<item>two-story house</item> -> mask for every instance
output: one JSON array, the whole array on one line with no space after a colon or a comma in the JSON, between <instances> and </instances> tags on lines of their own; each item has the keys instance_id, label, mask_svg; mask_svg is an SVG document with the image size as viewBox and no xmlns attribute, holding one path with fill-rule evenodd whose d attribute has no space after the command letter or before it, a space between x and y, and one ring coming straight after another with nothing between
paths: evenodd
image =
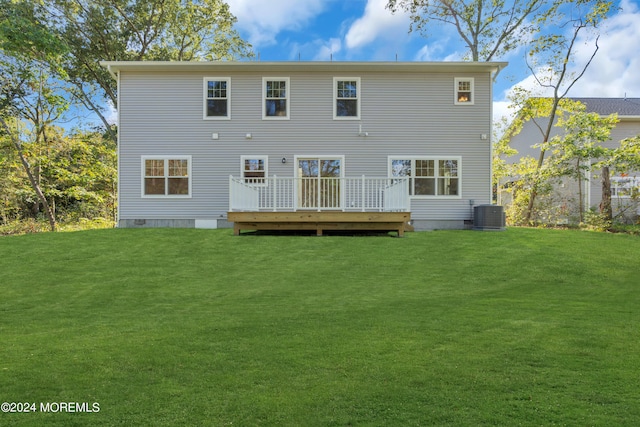
<instances>
[{"instance_id":1,"label":"two-story house","mask_svg":"<svg viewBox=\"0 0 640 427\"><path fill-rule=\"evenodd\" d=\"M492 78L507 63L445 62L103 62L118 83L119 227L228 227L240 212L253 212L250 223L266 217L273 227L290 212L317 222L319 213L328 213L324 221L339 222L349 214L375 222L378 214L403 212L416 230L462 228L473 219L473 206L491 203Z\"/></svg>"}]
</instances>

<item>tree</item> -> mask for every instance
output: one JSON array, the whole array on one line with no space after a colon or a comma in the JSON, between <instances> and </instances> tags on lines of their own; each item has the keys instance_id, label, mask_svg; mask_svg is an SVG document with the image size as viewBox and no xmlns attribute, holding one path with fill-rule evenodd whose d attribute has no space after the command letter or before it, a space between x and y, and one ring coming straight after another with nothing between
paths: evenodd
<instances>
[{"instance_id":1,"label":"tree","mask_svg":"<svg viewBox=\"0 0 640 427\"><path fill-rule=\"evenodd\" d=\"M526 63L540 88L553 92L551 108L547 117L546 125L540 128L542 132L541 150L530 190L527 210L524 218L526 222L530 222L533 213L535 202L543 176L542 172L546 151L543 145L549 142L553 125L557 117L558 106L572 88L584 74L599 50L597 30L602 21L606 19L612 5L610 1L594 0L579 0L572 4L571 12L566 18L563 14L557 19L567 21L558 27L562 29L568 26L572 29L565 33L556 34L552 33L539 35L526 56L531 60ZM572 65L578 39L585 32L594 33L593 52L587 61L573 73L569 67Z\"/></svg>"},{"instance_id":2,"label":"tree","mask_svg":"<svg viewBox=\"0 0 640 427\"><path fill-rule=\"evenodd\" d=\"M472 61L490 61L505 54L530 40L566 0L559 0L551 2L542 0L514 0L510 1L500 0L388 0L386 7L395 13L399 10L410 12L412 22L409 31L419 31L425 36L432 21L454 26L458 34L467 46Z\"/></svg>"},{"instance_id":3,"label":"tree","mask_svg":"<svg viewBox=\"0 0 640 427\"><path fill-rule=\"evenodd\" d=\"M588 113L583 110L575 114L570 115L566 120L561 118L558 122L558 126L564 128L564 133L551 139L548 143L541 144L540 149L552 152L550 169L553 176L568 176L574 178L578 184L579 220L583 223L585 210L584 199L584 184L592 167L592 162L610 157L612 150L604 147L603 143L609 140L611 131L619 120L615 114L603 118L598 113ZM605 180L608 182L608 175Z\"/></svg>"},{"instance_id":4,"label":"tree","mask_svg":"<svg viewBox=\"0 0 640 427\"><path fill-rule=\"evenodd\" d=\"M508 190L512 193L512 202L510 207L507 211L512 223L523 223L526 215L530 192L535 182L538 187L538 193L550 195L552 188L548 181L557 175L548 161L543 162L542 166L538 168L538 160L529 156L521 158L519 162L514 164L507 163L506 159L518 153L509 145L511 138L519 134L526 123L530 123L540 134L541 141L547 130L548 118L554 105L554 99L546 97L531 97L528 91L516 87L511 96L512 104L509 108L518 108L517 114L508 126L503 123L505 130L500 138L493 146L494 166L493 171L498 193ZM569 116L585 110L584 104L567 98L558 100L555 113L558 120L554 123L557 127L559 121L565 120ZM502 178L513 178L518 178L505 183L509 188L503 188ZM529 219L533 222L533 216ZM546 216L550 216L547 211Z\"/></svg>"},{"instance_id":5,"label":"tree","mask_svg":"<svg viewBox=\"0 0 640 427\"><path fill-rule=\"evenodd\" d=\"M115 142L102 132L77 130L68 135L62 129L52 126L48 128L46 140L33 138L30 124L10 118L7 122L13 133L20 137L23 155L28 160L42 193L49 205L56 222L65 221L91 220L101 218L115 221L117 179ZM0 224L32 217L37 219L41 206L8 135L3 132L0 137Z\"/></svg>"},{"instance_id":6,"label":"tree","mask_svg":"<svg viewBox=\"0 0 640 427\"><path fill-rule=\"evenodd\" d=\"M117 165L115 143L101 133L94 131L76 131L67 136L60 129L57 133L50 135L51 140L47 146L49 153L41 159L41 170L44 194L52 201L57 217L70 221L85 219L105 218L115 222Z\"/></svg>"},{"instance_id":7,"label":"tree","mask_svg":"<svg viewBox=\"0 0 640 427\"><path fill-rule=\"evenodd\" d=\"M0 132L6 136L14 147L31 185L39 201L43 206L52 231L56 230L56 221L50 206L41 188L37 170L30 162L25 151L25 140L17 129L12 129L9 123L11 118L31 120L32 125L30 133L36 141L46 140L46 130L51 121L66 108L65 100L53 93L45 82L48 78L48 70L63 73L58 66L60 59L66 52L64 44L50 32L42 19L46 7L40 2L12 2L4 0L0 12L0 74L3 78L0 82Z\"/></svg>"}]
</instances>

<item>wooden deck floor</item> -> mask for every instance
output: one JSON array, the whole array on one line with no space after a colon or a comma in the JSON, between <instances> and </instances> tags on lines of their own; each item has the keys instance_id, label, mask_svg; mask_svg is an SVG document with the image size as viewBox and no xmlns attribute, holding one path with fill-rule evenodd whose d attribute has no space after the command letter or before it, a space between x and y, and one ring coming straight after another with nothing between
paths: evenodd
<instances>
[{"instance_id":1,"label":"wooden deck floor","mask_svg":"<svg viewBox=\"0 0 640 427\"><path fill-rule=\"evenodd\" d=\"M317 235L321 236L325 230L355 231L389 231L396 232L399 238L412 228L409 224L410 218L410 212L366 212L318 211L298 211L294 212L228 212L228 220L234 223L234 234L239 235L242 230L284 230L288 231L307 230L315 230Z\"/></svg>"}]
</instances>

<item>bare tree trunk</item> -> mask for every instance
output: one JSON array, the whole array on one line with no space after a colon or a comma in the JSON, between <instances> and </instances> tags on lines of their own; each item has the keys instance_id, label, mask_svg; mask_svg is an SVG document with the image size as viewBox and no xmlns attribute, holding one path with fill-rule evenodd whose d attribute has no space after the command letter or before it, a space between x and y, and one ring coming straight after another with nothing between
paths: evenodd
<instances>
[{"instance_id":1,"label":"bare tree trunk","mask_svg":"<svg viewBox=\"0 0 640 427\"><path fill-rule=\"evenodd\" d=\"M49 222L51 231L56 231L56 223L55 218L48 202L42 191L37 179L33 172L29 163L25 156L20 142L2 117L0 117L0 123L10 137L13 145L17 150L19 157L33 189L36 193L40 202L44 208Z\"/></svg>"},{"instance_id":2,"label":"bare tree trunk","mask_svg":"<svg viewBox=\"0 0 640 427\"><path fill-rule=\"evenodd\" d=\"M78 98L88 109L92 111L97 115L104 125L106 130L110 136L113 141L117 141L117 135L113 128L101 111L100 108L93 103L89 94L87 94L83 87L81 82L74 82L74 84L78 90L76 94Z\"/></svg>"},{"instance_id":3,"label":"bare tree trunk","mask_svg":"<svg viewBox=\"0 0 640 427\"><path fill-rule=\"evenodd\" d=\"M600 212L603 216L605 220L610 222L613 218L612 205L611 195L610 172L609 168L610 167L606 166L602 168L601 178L602 186L602 198L599 207Z\"/></svg>"},{"instance_id":4,"label":"bare tree trunk","mask_svg":"<svg viewBox=\"0 0 640 427\"><path fill-rule=\"evenodd\" d=\"M545 156L546 152L544 148L541 149L534 177L534 181L530 192L528 204L525 214L525 222L530 225L534 207L535 200L538 194L538 188L540 179L540 172L544 163ZM548 124L543 136L543 144L548 142L549 140L554 120L555 120L557 110L561 98L557 95L557 88L554 93L554 97Z\"/></svg>"}]
</instances>

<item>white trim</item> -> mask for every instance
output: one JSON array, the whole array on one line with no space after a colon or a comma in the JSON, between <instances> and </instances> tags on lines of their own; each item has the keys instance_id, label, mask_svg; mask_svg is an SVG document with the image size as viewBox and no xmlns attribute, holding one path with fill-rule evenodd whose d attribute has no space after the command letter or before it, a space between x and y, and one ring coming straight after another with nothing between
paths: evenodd
<instances>
[{"instance_id":1,"label":"white trim","mask_svg":"<svg viewBox=\"0 0 640 427\"><path fill-rule=\"evenodd\" d=\"M361 77L333 77L333 93L332 97L333 103L333 120L361 120L361 92L362 94ZM339 81L356 81L356 90L357 112L357 116L337 116L337 101L338 100L337 93L337 86Z\"/></svg>"},{"instance_id":2,"label":"white trim","mask_svg":"<svg viewBox=\"0 0 640 427\"><path fill-rule=\"evenodd\" d=\"M143 155L141 158L141 197L144 198L178 199L192 198L192 184L193 180L192 169L192 155ZM188 186L188 194L184 195L173 194L153 195L145 194L145 179L146 175L145 164L145 160L164 160L165 164L165 178L169 178L166 174L168 173L168 160L187 160Z\"/></svg>"},{"instance_id":3,"label":"white trim","mask_svg":"<svg viewBox=\"0 0 640 427\"><path fill-rule=\"evenodd\" d=\"M290 103L291 95L291 90L290 77L262 77L262 120L290 120L291 102ZM284 99L286 102L286 116L267 116L266 113L266 83L269 81L283 81L286 83L285 88L285 97L279 99Z\"/></svg>"},{"instance_id":4,"label":"white trim","mask_svg":"<svg viewBox=\"0 0 640 427\"><path fill-rule=\"evenodd\" d=\"M475 101L475 90L474 78L470 77L454 77L454 105L474 105ZM470 89L471 97L470 101L459 101L459 94L458 96L459 88L459 82L470 82Z\"/></svg>"},{"instance_id":5,"label":"white trim","mask_svg":"<svg viewBox=\"0 0 640 427\"><path fill-rule=\"evenodd\" d=\"M594 177L592 171L592 164L591 159L588 159L589 162L588 169L583 171L583 185L585 190L583 195L584 199L584 207L586 213L591 205L591 196L592 181Z\"/></svg>"},{"instance_id":6,"label":"white trim","mask_svg":"<svg viewBox=\"0 0 640 427\"><path fill-rule=\"evenodd\" d=\"M493 123L494 103L490 101L489 106L489 119L488 126L489 130L488 134L489 150L489 170L490 184L488 190L488 198L493 204L493 183L494 163L493 152L494 148L493 139ZM494 85L492 82L489 86L489 99L493 101L494 91ZM496 202L500 205L500 187L499 184L496 188Z\"/></svg>"},{"instance_id":7,"label":"white trim","mask_svg":"<svg viewBox=\"0 0 640 427\"><path fill-rule=\"evenodd\" d=\"M231 77L203 77L203 120L231 120ZM222 81L226 82L227 87L226 89L227 97L226 95L227 105L227 116L208 116L207 114L208 88L208 81Z\"/></svg>"},{"instance_id":8,"label":"white trim","mask_svg":"<svg viewBox=\"0 0 640 427\"><path fill-rule=\"evenodd\" d=\"M231 74L239 72L271 73L275 74L297 72L324 72L336 74L358 74L366 72L399 73L433 72L454 73L496 73L508 65L508 62L439 61L398 62L392 61L240 61L101 61L100 65L109 69L114 73L121 71L191 71L207 74Z\"/></svg>"},{"instance_id":9,"label":"white trim","mask_svg":"<svg viewBox=\"0 0 640 427\"><path fill-rule=\"evenodd\" d=\"M268 155L254 155L256 156L248 155L242 155L241 157L240 172L240 176L243 181L246 181L245 173L244 164L246 160L263 160L264 164L265 182L260 184L256 183L249 183L249 185L254 186L266 186L266 179L268 176Z\"/></svg>"},{"instance_id":10,"label":"white trim","mask_svg":"<svg viewBox=\"0 0 640 427\"><path fill-rule=\"evenodd\" d=\"M117 126L116 132L117 144L117 199L116 222L116 226L118 226L120 220L121 198L122 191L121 190L121 183L122 179L121 174L121 158L122 160L121 151L121 138L120 115L120 105L121 95L119 95L116 100L117 104L116 122ZM122 94L121 90L120 71L117 71L117 94ZM112 73L112 71L109 67L109 72Z\"/></svg>"},{"instance_id":11,"label":"white trim","mask_svg":"<svg viewBox=\"0 0 640 427\"><path fill-rule=\"evenodd\" d=\"M393 155L388 157L388 177L393 178L392 163L393 160L410 160L412 163L412 172L415 168L414 166L416 160L434 160L435 173L434 177L435 183L435 187L434 189L436 194L432 195L409 195L410 199L414 199L418 200L425 199L437 199L441 200L462 199L462 193L463 184L462 177L462 156L431 156L399 155ZM454 160L458 162L457 169L458 175L454 178L458 179L458 195L438 195L438 179L442 177L438 173L439 166L437 162L441 160ZM411 180L410 185L410 193L411 191ZM410 178L414 178L412 175Z\"/></svg>"}]
</instances>

